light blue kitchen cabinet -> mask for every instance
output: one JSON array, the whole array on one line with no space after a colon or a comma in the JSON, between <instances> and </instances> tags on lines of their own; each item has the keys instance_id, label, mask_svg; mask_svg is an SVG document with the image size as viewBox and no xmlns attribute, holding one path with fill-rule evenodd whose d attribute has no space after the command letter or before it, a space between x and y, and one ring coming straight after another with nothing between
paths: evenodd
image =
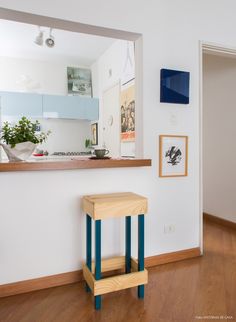
<instances>
[{"instance_id":1,"label":"light blue kitchen cabinet","mask_svg":"<svg viewBox=\"0 0 236 322\"><path fill-rule=\"evenodd\" d=\"M81 102L85 107L85 119L92 121L98 120L99 118L99 99L97 98L82 98L83 100L83 102Z\"/></svg>"},{"instance_id":2,"label":"light blue kitchen cabinet","mask_svg":"<svg viewBox=\"0 0 236 322\"><path fill-rule=\"evenodd\" d=\"M42 118L42 110L43 112L42 103L42 95L30 93L10 92L0 92L0 100L1 112L3 116L18 117L27 116L25 117L34 118Z\"/></svg>"},{"instance_id":3,"label":"light blue kitchen cabinet","mask_svg":"<svg viewBox=\"0 0 236 322\"><path fill-rule=\"evenodd\" d=\"M99 106L98 99L76 96L70 96L48 95L43 95L43 117L48 118L55 118L76 119L93 120L97 120L99 116Z\"/></svg>"},{"instance_id":4,"label":"light blue kitchen cabinet","mask_svg":"<svg viewBox=\"0 0 236 322\"><path fill-rule=\"evenodd\" d=\"M30 93L8 92L0 92L0 100L1 112L3 116L8 117L14 117L19 118L23 116L31 118L44 118L79 119L94 121L99 119L99 100L95 98L90 98L78 96L47 95L35 94Z\"/></svg>"},{"instance_id":5,"label":"light blue kitchen cabinet","mask_svg":"<svg viewBox=\"0 0 236 322\"><path fill-rule=\"evenodd\" d=\"M77 97L73 96L69 96L49 95L43 95L43 117L48 118L55 118L76 119L84 119L85 112L84 111L84 105L82 105L78 104L78 100Z\"/></svg>"}]
</instances>

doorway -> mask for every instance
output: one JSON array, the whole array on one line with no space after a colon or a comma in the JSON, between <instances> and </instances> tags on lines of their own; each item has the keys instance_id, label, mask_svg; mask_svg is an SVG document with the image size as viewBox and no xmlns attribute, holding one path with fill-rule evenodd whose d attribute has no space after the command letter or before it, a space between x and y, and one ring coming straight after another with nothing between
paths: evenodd
<instances>
[{"instance_id":1,"label":"doorway","mask_svg":"<svg viewBox=\"0 0 236 322\"><path fill-rule=\"evenodd\" d=\"M235 214L236 208L234 200L235 182L236 178L235 161L235 146L236 128L235 124L236 116L236 92L235 88L236 80L236 50L231 48L209 44L201 44L201 68L200 87L201 91L200 100L201 104L200 115L201 159L200 165L201 171L201 191L202 201L201 203L203 215L213 220L216 217L227 221L236 222L236 218ZM203 225L202 214L201 215L201 225Z\"/></svg>"}]
</instances>

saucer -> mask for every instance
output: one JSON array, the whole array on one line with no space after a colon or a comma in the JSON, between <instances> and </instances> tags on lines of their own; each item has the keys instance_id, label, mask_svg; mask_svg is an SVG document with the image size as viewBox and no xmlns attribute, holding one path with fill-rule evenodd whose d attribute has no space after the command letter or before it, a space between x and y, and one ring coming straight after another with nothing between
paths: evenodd
<instances>
[{"instance_id":1,"label":"saucer","mask_svg":"<svg viewBox=\"0 0 236 322\"><path fill-rule=\"evenodd\" d=\"M95 157L91 157L88 159L95 160L100 160L107 159L111 159L111 157L107 156L105 156L101 158L94 156Z\"/></svg>"}]
</instances>

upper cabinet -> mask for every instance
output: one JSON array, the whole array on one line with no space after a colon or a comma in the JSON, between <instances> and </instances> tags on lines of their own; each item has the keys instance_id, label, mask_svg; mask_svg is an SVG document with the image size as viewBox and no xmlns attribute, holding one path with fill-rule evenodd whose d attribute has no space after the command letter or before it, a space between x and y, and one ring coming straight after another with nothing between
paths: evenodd
<instances>
[{"instance_id":1,"label":"upper cabinet","mask_svg":"<svg viewBox=\"0 0 236 322\"><path fill-rule=\"evenodd\" d=\"M80 97L81 101L82 99L81 104L83 104L85 108L84 112L85 114L85 119L89 120L94 121L99 119L99 99L97 98L88 98Z\"/></svg>"},{"instance_id":2,"label":"upper cabinet","mask_svg":"<svg viewBox=\"0 0 236 322\"><path fill-rule=\"evenodd\" d=\"M28 93L6 92L0 92L0 105L2 113L5 116L12 116L21 117L23 116L35 118L41 118L43 113L41 112L43 111L42 104L42 95Z\"/></svg>"},{"instance_id":3,"label":"upper cabinet","mask_svg":"<svg viewBox=\"0 0 236 322\"><path fill-rule=\"evenodd\" d=\"M78 96L43 95L27 93L7 92L0 92L0 100L2 115L7 116L20 117L24 116L34 118L51 118L80 119L93 121L98 120L99 116L99 100L95 98L90 98Z\"/></svg>"},{"instance_id":4,"label":"upper cabinet","mask_svg":"<svg viewBox=\"0 0 236 322\"><path fill-rule=\"evenodd\" d=\"M67 96L47 95L43 95L43 117L48 118L58 118L75 119L79 119L84 118L84 106L80 104L78 104L78 100L73 96Z\"/></svg>"},{"instance_id":5,"label":"upper cabinet","mask_svg":"<svg viewBox=\"0 0 236 322\"><path fill-rule=\"evenodd\" d=\"M93 120L97 120L99 116L99 103L98 99L76 96L70 96L48 95L43 95L43 117L48 118L57 118L76 119Z\"/></svg>"}]
</instances>

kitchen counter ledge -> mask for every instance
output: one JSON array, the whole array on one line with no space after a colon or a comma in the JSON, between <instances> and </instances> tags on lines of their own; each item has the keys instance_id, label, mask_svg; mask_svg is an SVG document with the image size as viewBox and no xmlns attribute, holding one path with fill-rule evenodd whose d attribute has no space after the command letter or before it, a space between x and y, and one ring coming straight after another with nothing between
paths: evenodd
<instances>
[{"instance_id":1,"label":"kitchen counter ledge","mask_svg":"<svg viewBox=\"0 0 236 322\"><path fill-rule=\"evenodd\" d=\"M0 162L0 172L28 171L33 171L56 170L63 170L86 169L107 168L130 167L138 167L151 166L151 159L131 159L123 158L117 159L91 160L87 158L73 159L69 160L36 160L21 162L12 162L4 161Z\"/></svg>"}]
</instances>

